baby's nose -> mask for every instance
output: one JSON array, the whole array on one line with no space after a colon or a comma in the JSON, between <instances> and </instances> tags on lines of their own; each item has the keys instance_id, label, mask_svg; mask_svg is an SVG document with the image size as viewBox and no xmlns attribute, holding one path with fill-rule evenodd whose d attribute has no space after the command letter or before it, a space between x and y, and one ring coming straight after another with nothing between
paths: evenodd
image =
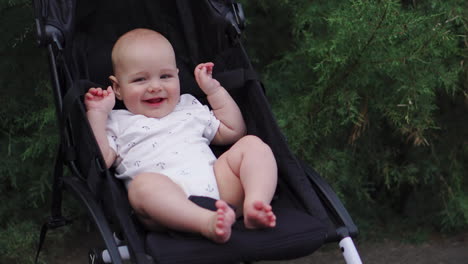
<instances>
[{"instance_id":1,"label":"baby's nose","mask_svg":"<svg viewBox=\"0 0 468 264\"><path fill-rule=\"evenodd\" d=\"M162 89L160 83L157 81L152 81L148 87L148 92L156 92L161 90Z\"/></svg>"}]
</instances>

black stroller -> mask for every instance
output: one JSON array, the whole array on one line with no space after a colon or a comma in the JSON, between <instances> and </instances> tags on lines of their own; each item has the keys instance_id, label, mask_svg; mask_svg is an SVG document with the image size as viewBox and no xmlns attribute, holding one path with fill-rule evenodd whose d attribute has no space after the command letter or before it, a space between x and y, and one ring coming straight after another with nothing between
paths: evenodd
<instances>
[{"instance_id":1,"label":"black stroller","mask_svg":"<svg viewBox=\"0 0 468 264\"><path fill-rule=\"evenodd\" d=\"M50 67L61 141L56 160L53 186L52 215L42 228L38 253L36 260L48 229L52 229L65 225L69 222L62 214L61 204L63 191L70 191L84 205L95 224L104 242L102 250L90 249L89 263L122 263L125 259L137 263L249 263L260 260L282 260L307 256L327 242L339 242L347 263L362 263L350 237L357 235L357 229L349 215L327 183L313 170L297 159L291 152L273 117L264 93L264 89L240 41L245 19L241 5L231 0L177 0L171 1L141 0L137 1L111 0L94 1L84 0L34 0L39 45L48 49ZM258 136L272 148L278 164L279 182L272 205L277 216L277 227L266 230L247 230L241 221L235 223L230 241L221 245L213 243L201 237L176 232L158 233L145 231L136 219L129 204L124 186L106 167L86 117L82 96L89 87L98 85L104 87L108 85L108 77L112 72L110 54L113 44L121 34L135 28L151 28L165 35L173 45L177 56L177 64L180 71L181 93L190 93L205 103L204 95L198 87L191 72L199 62L212 61L216 64L214 75L235 99L242 111L249 133ZM213 208L213 201L202 197L190 197L193 202L208 209ZM213 147L215 154L220 155L227 148ZM68 167L70 174L63 175L63 165Z\"/></svg>"}]
</instances>

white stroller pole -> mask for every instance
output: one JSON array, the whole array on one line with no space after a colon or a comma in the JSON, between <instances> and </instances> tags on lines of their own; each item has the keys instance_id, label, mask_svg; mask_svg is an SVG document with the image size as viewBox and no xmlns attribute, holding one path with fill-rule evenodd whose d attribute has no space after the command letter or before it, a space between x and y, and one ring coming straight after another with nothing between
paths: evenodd
<instances>
[{"instance_id":1,"label":"white stroller pole","mask_svg":"<svg viewBox=\"0 0 468 264\"><path fill-rule=\"evenodd\" d=\"M362 264L362 262L355 246L351 237L345 237L340 241L339 245L346 263L349 264Z\"/></svg>"},{"instance_id":2,"label":"white stroller pole","mask_svg":"<svg viewBox=\"0 0 468 264\"><path fill-rule=\"evenodd\" d=\"M115 241L122 260L130 260L130 254L127 246L123 245L124 241L121 240L116 234L117 233L113 233L113 237ZM112 263L112 261L109 253L107 249L100 254L104 263Z\"/></svg>"},{"instance_id":3,"label":"white stroller pole","mask_svg":"<svg viewBox=\"0 0 468 264\"><path fill-rule=\"evenodd\" d=\"M118 249L122 260L130 260L130 254L127 246L119 246ZM109 250L104 250L102 253L102 259L104 263L112 263L112 260L108 251Z\"/></svg>"},{"instance_id":4,"label":"white stroller pole","mask_svg":"<svg viewBox=\"0 0 468 264\"><path fill-rule=\"evenodd\" d=\"M348 229L344 228L339 228L337 231L338 233L342 238L339 244L341 250L346 263L349 264L362 264L362 262L358 252L354 243L352 239L349 235Z\"/></svg>"}]
</instances>

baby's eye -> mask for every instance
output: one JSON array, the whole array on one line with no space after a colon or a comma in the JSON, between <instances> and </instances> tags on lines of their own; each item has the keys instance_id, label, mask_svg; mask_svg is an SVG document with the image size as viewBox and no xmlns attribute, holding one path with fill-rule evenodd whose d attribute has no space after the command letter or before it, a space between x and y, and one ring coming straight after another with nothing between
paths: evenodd
<instances>
[{"instance_id":1,"label":"baby's eye","mask_svg":"<svg viewBox=\"0 0 468 264\"><path fill-rule=\"evenodd\" d=\"M163 74L163 76L162 74L160 78L163 79L167 79L172 77L172 75L170 74Z\"/></svg>"},{"instance_id":2,"label":"baby's eye","mask_svg":"<svg viewBox=\"0 0 468 264\"><path fill-rule=\"evenodd\" d=\"M136 78L131 81L133 82L141 82L145 80L145 78L141 77L137 78Z\"/></svg>"}]
</instances>

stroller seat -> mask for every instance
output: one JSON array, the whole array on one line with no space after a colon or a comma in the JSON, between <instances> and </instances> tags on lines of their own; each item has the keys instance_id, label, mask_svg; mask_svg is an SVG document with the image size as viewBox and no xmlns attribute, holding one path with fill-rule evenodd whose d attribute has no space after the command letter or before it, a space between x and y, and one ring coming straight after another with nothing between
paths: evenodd
<instances>
[{"instance_id":1,"label":"stroller seat","mask_svg":"<svg viewBox=\"0 0 468 264\"><path fill-rule=\"evenodd\" d=\"M146 237L146 247L149 254L163 263L238 263L242 261L265 260L283 260L296 258L307 255L314 251L324 243L326 228L320 220L297 209L275 207L274 210L277 217L277 225L274 229L250 230L245 228L241 219L234 224L231 239L225 244L216 244L200 236L173 232L161 233L151 232ZM200 205L215 211L213 198L197 197L195 202Z\"/></svg>"},{"instance_id":2,"label":"stroller seat","mask_svg":"<svg viewBox=\"0 0 468 264\"><path fill-rule=\"evenodd\" d=\"M55 167L51 219L45 223L41 233L41 245L48 229L59 227L67 223L61 212L62 192L67 191L75 195L85 206L102 237L106 248L105 253L113 263L122 263L122 256L112 234L121 233L132 263L230 263L299 258L312 253L326 242L345 241L341 246L348 263L361 263L350 238L357 235L357 228L332 189L317 173L295 157L288 147L287 143L276 122L267 101L264 88L253 68L241 41L241 35L244 24L242 7L233 1L217 0L180 0L172 1L140 0L136 1L116 0L93 1L89 0L36 0L35 5L39 44L48 48L61 140ZM271 229L249 230L244 227L242 219L235 223L230 240L224 244L216 244L202 237L174 232L147 232L136 219L130 206L124 184L114 177L112 170L107 170L101 154L87 119L83 103L83 94L92 86L108 87L108 77L112 72L110 55L113 44L121 34L135 28L152 28L167 37L175 49L182 93L190 93L206 105L206 99L194 80L193 69L200 62L212 61L216 65L213 75L227 89L239 106L245 119L248 133L259 137L271 147L278 164L278 185L272 205L277 218L277 226ZM192 201L203 207L214 210L214 200L209 198L191 197ZM91 263L105 261L103 253L93 251L89 258ZM229 146L212 146L212 151L219 157ZM64 175L61 170L65 164L71 173Z\"/></svg>"}]
</instances>

